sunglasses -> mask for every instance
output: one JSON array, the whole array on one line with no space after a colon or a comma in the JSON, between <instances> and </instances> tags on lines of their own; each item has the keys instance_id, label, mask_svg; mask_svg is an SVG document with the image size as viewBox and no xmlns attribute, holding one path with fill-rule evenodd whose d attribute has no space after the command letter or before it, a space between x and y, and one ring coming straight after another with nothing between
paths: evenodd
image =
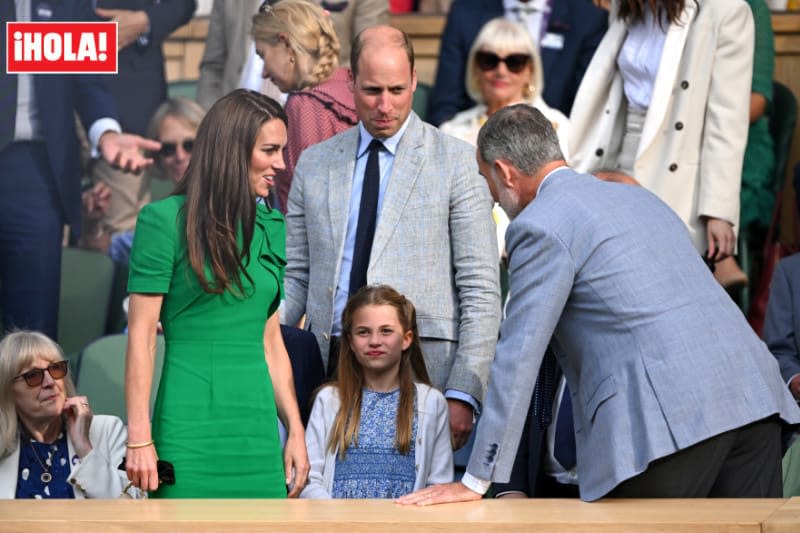
<instances>
[{"instance_id":1,"label":"sunglasses","mask_svg":"<svg viewBox=\"0 0 800 533\"><path fill-rule=\"evenodd\" d=\"M181 143L162 143L162 146L158 153L161 157L167 157L175 155L177 151L178 144L180 144L186 153L191 153L193 148L194 143L194 139L186 139Z\"/></svg>"},{"instance_id":2,"label":"sunglasses","mask_svg":"<svg viewBox=\"0 0 800 533\"><path fill-rule=\"evenodd\" d=\"M18 381L23 379L29 387L35 387L41 385L44 379L44 372L47 371L53 380L57 380L65 377L68 372L68 361L60 361L58 362L52 363L45 368L34 368L15 377L12 381Z\"/></svg>"},{"instance_id":3,"label":"sunglasses","mask_svg":"<svg viewBox=\"0 0 800 533\"><path fill-rule=\"evenodd\" d=\"M484 51L480 51L475 54L475 61L480 70L487 72L496 69L501 62L505 64L508 70L513 73L518 74L530 63L532 59L530 55L521 53L511 54L505 57L501 57L494 53Z\"/></svg>"}]
</instances>

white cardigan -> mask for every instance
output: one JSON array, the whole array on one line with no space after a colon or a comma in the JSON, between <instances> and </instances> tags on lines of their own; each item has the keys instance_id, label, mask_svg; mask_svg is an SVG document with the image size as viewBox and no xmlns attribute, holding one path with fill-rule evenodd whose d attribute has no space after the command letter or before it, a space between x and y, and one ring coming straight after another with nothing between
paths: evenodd
<instances>
[{"instance_id":1,"label":"white cardigan","mask_svg":"<svg viewBox=\"0 0 800 533\"><path fill-rule=\"evenodd\" d=\"M88 436L93 448L83 459L78 459L72 442L67 433L68 449L68 456L72 465L69 480L73 487L76 499L97 498L119 498L128 483L126 472L118 470L126 451L127 430L121 420L115 416L93 415ZM0 460L0 499L15 499L18 478L19 445L13 452ZM140 497L140 492L136 489L129 489L128 494L133 497Z\"/></svg>"},{"instance_id":2,"label":"white cardigan","mask_svg":"<svg viewBox=\"0 0 800 533\"><path fill-rule=\"evenodd\" d=\"M453 478L453 460L447 402L438 390L417 382L417 432L415 446L415 462L416 476L414 490L434 484L451 482ZM335 417L340 407L337 389L331 385L322 389L316 397L306 431L306 441L310 463L309 482L300 495L301 498L318 499L330 499L332 490L337 452L328 452L327 445Z\"/></svg>"},{"instance_id":3,"label":"white cardigan","mask_svg":"<svg viewBox=\"0 0 800 533\"><path fill-rule=\"evenodd\" d=\"M487 110L486 104L479 104L457 114L440 125L440 130L447 134L463 140L475 146L477 145L477 137ZM541 97L537 97L531 102L518 102L528 104L536 108L552 123L559 139L559 144L565 159L569 162L568 145L570 123L568 118L558 110L548 106Z\"/></svg>"}]
</instances>

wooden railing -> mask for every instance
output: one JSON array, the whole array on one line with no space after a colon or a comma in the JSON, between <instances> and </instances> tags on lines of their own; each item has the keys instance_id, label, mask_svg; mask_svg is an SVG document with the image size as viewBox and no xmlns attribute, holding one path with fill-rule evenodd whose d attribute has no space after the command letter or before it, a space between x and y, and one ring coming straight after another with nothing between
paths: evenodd
<instances>
[{"instance_id":1,"label":"wooden railing","mask_svg":"<svg viewBox=\"0 0 800 533\"><path fill-rule=\"evenodd\" d=\"M387 500L282 500L123 500L41 501L21 500L0 502L0 531L26 533L79 531L83 533L101 533L131 531L241 532L264 531L290 531L294 533L349 533L454 531L465 533L537 531L638 533L675 531L705 533L713 532L776 533L800 531L800 497L789 500L774 499L746 500L612 500L589 503L572 500L488 500L421 508L402 507Z\"/></svg>"}]
</instances>

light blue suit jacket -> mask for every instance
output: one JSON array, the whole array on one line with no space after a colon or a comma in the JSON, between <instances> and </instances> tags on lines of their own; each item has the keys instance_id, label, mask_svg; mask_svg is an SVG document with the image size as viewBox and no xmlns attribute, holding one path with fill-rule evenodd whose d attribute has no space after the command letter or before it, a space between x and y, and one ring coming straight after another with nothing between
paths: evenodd
<instances>
[{"instance_id":1,"label":"light blue suit jacket","mask_svg":"<svg viewBox=\"0 0 800 533\"><path fill-rule=\"evenodd\" d=\"M399 143L377 223L367 276L369 284L389 284L413 301L431 383L441 390L450 389L464 392L481 402L495 346L500 318L499 280L495 229L491 213L492 203L487 185L479 175L473 146L439 132L412 113L406 130ZM357 126L306 149L298 160L288 201L287 226L287 260L283 322L293 324L306 312L307 326L316 336L326 363L333 320L333 304L344 246L359 132Z\"/></svg>"},{"instance_id":2,"label":"light blue suit jacket","mask_svg":"<svg viewBox=\"0 0 800 533\"><path fill-rule=\"evenodd\" d=\"M719 286L695 249L682 222L661 200L643 188L607 182L566 169L555 172L544 182L538 195L509 226L505 242L510 256L510 298L490 376L490 382L468 472L481 479L507 482L543 354L552 335L558 357L572 393L581 499L598 500L621 482L643 472L649 463L711 437L777 413L785 422L800 423L800 411L782 382L776 362L724 290Z\"/></svg>"}]
</instances>

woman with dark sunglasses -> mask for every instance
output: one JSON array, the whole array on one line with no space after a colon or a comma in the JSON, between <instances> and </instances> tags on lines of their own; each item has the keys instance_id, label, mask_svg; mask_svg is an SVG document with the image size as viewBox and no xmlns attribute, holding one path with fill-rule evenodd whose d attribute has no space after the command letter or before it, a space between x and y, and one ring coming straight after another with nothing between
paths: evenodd
<instances>
[{"instance_id":1,"label":"woman with dark sunglasses","mask_svg":"<svg viewBox=\"0 0 800 533\"><path fill-rule=\"evenodd\" d=\"M58 345L40 332L20 331L7 335L0 343L0 449L0 499L93 498L119 498L126 488L129 496L138 497L142 493L129 487L127 476L117 468L125 454L126 431L121 419L112 416L94 415L85 396L77 396L69 374L69 367Z\"/></svg>"},{"instance_id":2,"label":"woman with dark sunglasses","mask_svg":"<svg viewBox=\"0 0 800 533\"><path fill-rule=\"evenodd\" d=\"M560 111L550 108L541 97L544 85L542 64L538 50L531 39L527 28L501 17L490 21L481 29L473 44L468 58L465 82L468 94L479 105L459 113L439 127L444 132L462 139L474 145L480 128L494 112L506 106L519 103L529 103L541 111L553 124L562 142L562 151L566 148L566 133L569 125L568 120Z\"/></svg>"},{"instance_id":3,"label":"woman with dark sunglasses","mask_svg":"<svg viewBox=\"0 0 800 533\"><path fill-rule=\"evenodd\" d=\"M474 41L468 58L465 82L468 94L479 104L472 108L461 112L439 126L442 131L475 145L479 129L493 113L506 106L524 102L536 107L551 121L559 137L562 151L565 155L569 121L561 112L548 106L541 97L544 84L540 55L526 28L504 18L496 18L485 24ZM504 211L496 205L493 214L497 224L499 253L503 254L505 230L508 224L508 219Z\"/></svg>"},{"instance_id":4,"label":"woman with dark sunglasses","mask_svg":"<svg viewBox=\"0 0 800 533\"><path fill-rule=\"evenodd\" d=\"M171 190L182 179L188 167L197 129L205 114L203 108L195 102L183 97L171 97L159 105L150 120L146 134L148 138L158 139L162 148L154 154L155 165L146 171L147 182L154 179L168 180ZM104 225L105 215L111 207L110 202L115 193L106 183L102 181L83 193L83 228L80 243L81 247L108 253L115 262L124 264L128 262L134 234L133 230L111 234Z\"/></svg>"},{"instance_id":5,"label":"woman with dark sunglasses","mask_svg":"<svg viewBox=\"0 0 800 533\"><path fill-rule=\"evenodd\" d=\"M204 116L205 112L201 106L192 100L182 97L171 97L161 104L156 110L149 123L147 133L148 138L158 139L162 146L155 158L156 166L167 180L175 184L182 179L188 167L197 130Z\"/></svg>"}]
</instances>

